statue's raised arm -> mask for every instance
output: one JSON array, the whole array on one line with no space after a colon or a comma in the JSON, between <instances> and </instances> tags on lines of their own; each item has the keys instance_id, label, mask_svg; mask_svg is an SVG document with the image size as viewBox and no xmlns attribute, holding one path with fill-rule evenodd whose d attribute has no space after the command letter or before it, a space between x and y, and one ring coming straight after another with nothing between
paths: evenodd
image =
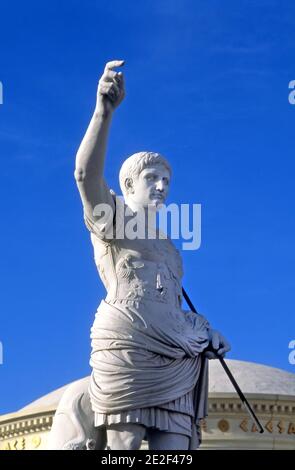
<instances>
[{"instance_id":1,"label":"statue's raised arm","mask_svg":"<svg viewBox=\"0 0 295 470\"><path fill-rule=\"evenodd\" d=\"M118 72L113 70L124 65L124 61L120 60L116 60L107 63L98 85L96 105L94 113L84 137L78 150L76 158L75 177L83 205L85 216L95 222L95 217L93 211L96 205L103 203L109 204L114 209L114 203L104 178L104 165L107 143L108 133L114 109L119 105L125 96L124 79L122 72Z\"/></svg>"}]
</instances>

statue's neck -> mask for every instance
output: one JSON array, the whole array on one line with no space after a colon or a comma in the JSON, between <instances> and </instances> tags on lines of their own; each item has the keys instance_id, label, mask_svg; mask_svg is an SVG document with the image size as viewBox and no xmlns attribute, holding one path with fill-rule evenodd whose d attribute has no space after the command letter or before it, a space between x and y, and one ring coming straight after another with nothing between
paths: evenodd
<instances>
[{"instance_id":1,"label":"statue's neck","mask_svg":"<svg viewBox=\"0 0 295 470\"><path fill-rule=\"evenodd\" d=\"M149 228L151 230L156 230L156 215L157 211L155 206L151 206L151 205L147 207L140 205L137 204L133 201L126 199L125 198L125 203L132 212L137 219L140 224L140 222L144 223L145 229Z\"/></svg>"}]
</instances>

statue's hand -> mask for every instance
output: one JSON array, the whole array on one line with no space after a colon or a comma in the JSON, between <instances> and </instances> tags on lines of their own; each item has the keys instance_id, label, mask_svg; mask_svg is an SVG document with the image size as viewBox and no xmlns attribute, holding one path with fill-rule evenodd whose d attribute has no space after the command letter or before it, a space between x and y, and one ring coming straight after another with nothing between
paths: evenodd
<instances>
[{"instance_id":1,"label":"statue's hand","mask_svg":"<svg viewBox=\"0 0 295 470\"><path fill-rule=\"evenodd\" d=\"M108 113L113 111L121 102L124 98L125 94L124 79L122 72L116 72L112 69L125 65L123 60L114 60L106 64L103 75L99 81L97 93L97 108L102 111Z\"/></svg>"},{"instance_id":2,"label":"statue's hand","mask_svg":"<svg viewBox=\"0 0 295 470\"><path fill-rule=\"evenodd\" d=\"M210 329L209 332L209 336L210 342L208 347L205 351L205 356L209 359L217 359L219 356L224 357L227 352L230 351L231 347L227 340L226 339L222 334L215 330Z\"/></svg>"}]
</instances>

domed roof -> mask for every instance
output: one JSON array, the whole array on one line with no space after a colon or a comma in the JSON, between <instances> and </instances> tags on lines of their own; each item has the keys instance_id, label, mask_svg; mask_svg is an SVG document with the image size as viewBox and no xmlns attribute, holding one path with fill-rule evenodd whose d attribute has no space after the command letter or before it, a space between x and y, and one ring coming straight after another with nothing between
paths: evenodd
<instances>
[{"instance_id":1,"label":"domed roof","mask_svg":"<svg viewBox=\"0 0 295 470\"><path fill-rule=\"evenodd\" d=\"M287 372L283 370L255 363L228 359L226 362L241 389L245 394L249 393L258 394L295 396L295 374ZM218 393L223 394L227 393L236 394L236 393L230 381L218 360L211 360L209 363L209 393L214 394ZM43 409L56 408L61 397L68 386L66 385L34 401L20 410L20 412L29 412ZM90 377L86 377L75 382L87 382Z\"/></svg>"},{"instance_id":2,"label":"domed roof","mask_svg":"<svg viewBox=\"0 0 295 470\"><path fill-rule=\"evenodd\" d=\"M23 408L18 411L20 412L31 411L31 410L52 408L52 409L56 408L62 396L66 389L70 384L67 384L43 396L27 405ZM73 382L72 383L80 382L82 385L82 382L88 382L89 380L89 376L84 378L83 378Z\"/></svg>"},{"instance_id":3,"label":"domed roof","mask_svg":"<svg viewBox=\"0 0 295 470\"><path fill-rule=\"evenodd\" d=\"M225 360L234 377L241 389L245 394L250 393L256 394L279 395L295 396L295 374L283 370L260 364L235 360ZM209 368L209 393L236 393L227 375L218 360L211 360Z\"/></svg>"}]
</instances>

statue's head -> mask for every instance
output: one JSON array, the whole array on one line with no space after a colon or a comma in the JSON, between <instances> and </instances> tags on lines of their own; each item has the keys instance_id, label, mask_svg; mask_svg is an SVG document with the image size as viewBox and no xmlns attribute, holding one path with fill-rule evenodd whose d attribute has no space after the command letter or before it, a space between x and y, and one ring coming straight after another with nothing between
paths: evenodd
<instances>
[{"instance_id":1,"label":"statue's head","mask_svg":"<svg viewBox=\"0 0 295 470\"><path fill-rule=\"evenodd\" d=\"M133 209L137 207L146 207L150 205L157 207L164 203L168 193L171 175L171 168L167 160L160 154L152 152L139 152L126 159L122 165L119 176L121 190L127 204Z\"/></svg>"}]
</instances>

